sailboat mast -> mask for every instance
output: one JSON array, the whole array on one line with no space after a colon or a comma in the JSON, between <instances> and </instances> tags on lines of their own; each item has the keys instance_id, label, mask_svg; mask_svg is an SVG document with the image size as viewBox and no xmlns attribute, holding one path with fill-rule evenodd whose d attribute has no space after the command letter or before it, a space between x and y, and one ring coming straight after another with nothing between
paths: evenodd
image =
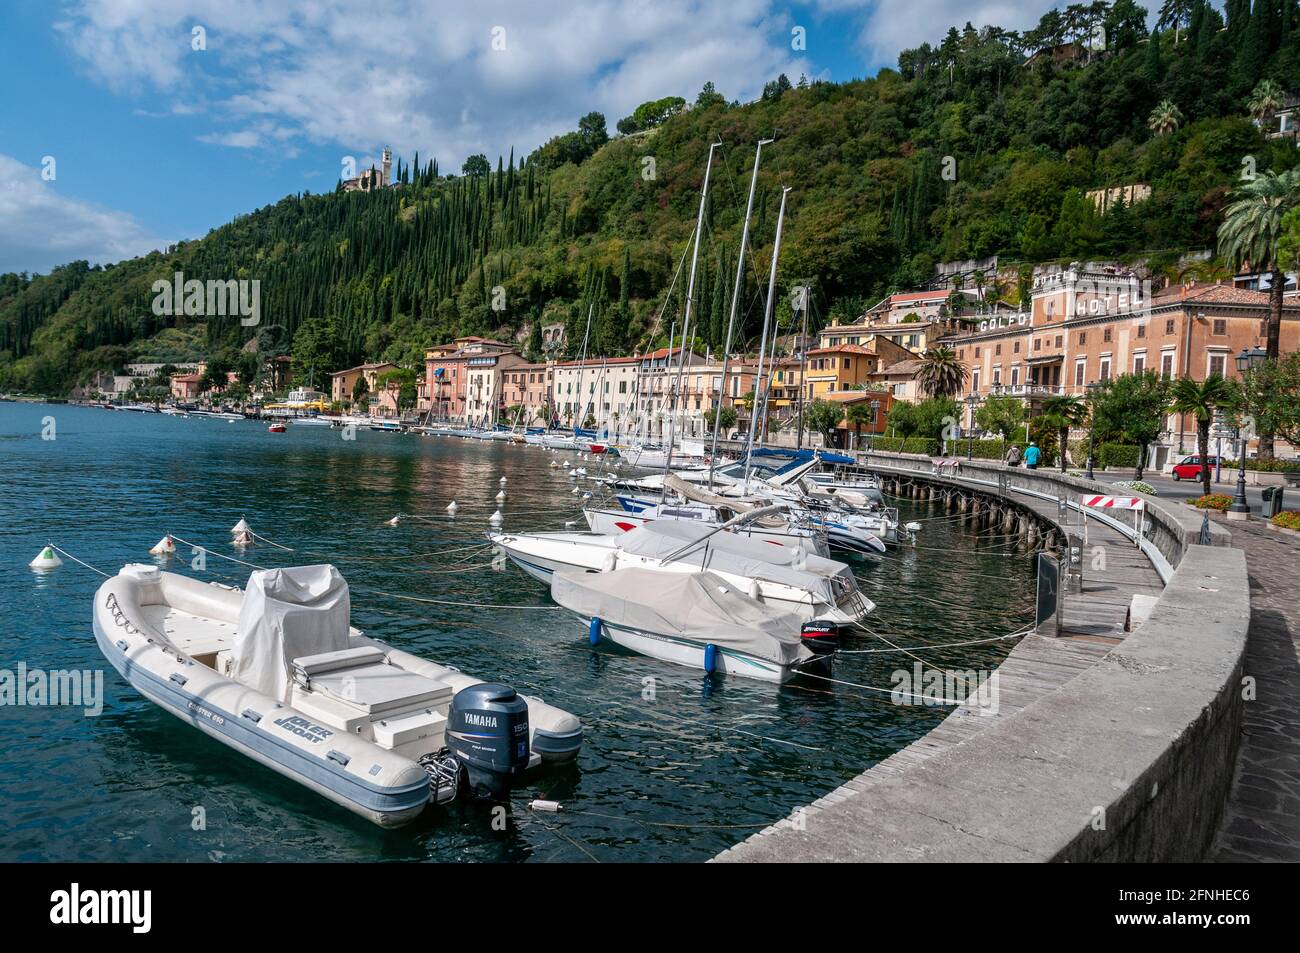
<instances>
[{"instance_id":1,"label":"sailboat mast","mask_svg":"<svg viewBox=\"0 0 1300 953\"><path fill-rule=\"evenodd\" d=\"M787 197L791 188L785 187L782 192L770 269L768 291L761 336L758 362L754 386L754 395L751 406L750 423L746 451L745 476L745 492L747 492L751 470L752 453L759 416L760 399L762 395L762 387L765 351L769 325L773 321L775 288L784 217Z\"/></svg>"},{"instance_id":2,"label":"sailboat mast","mask_svg":"<svg viewBox=\"0 0 1300 953\"><path fill-rule=\"evenodd\" d=\"M583 375L585 368L585 364L589 335L594 307L594 302L589 303L589 312L584 333L579 362L579 368L577 384L577 403L575 407L580 406L582 402L581 386L583 381ZM578 427L582 424L580 422L572 424L573 427Z\"/></svg>"},{"instance_id":3,"label":"sailboat mast","mask_svg":"<svg viewBox=\"0 0 1300 953\"><path fill-rule=\"evenodd\" d=\"M742 284L745 251L747 244L762 148L766 144L773 143L774 139L762 139L757 144L755 158L742 234L736 274L723 353L723 362L714 421L712 445L710 455L708 484L711 489L713 485L719 431L721 427L721 412L725 404L729 357L733 341L737 311Z\"/></svg>"},{"instance_id":4,"label":"sailboat mast","mask_svg":"<svg viewBox=\"0 0 1300 953\"><path fill-rule=\"evenodd\" d=\"M710 145L697 218L684 312L683 326L676 378L673 385L672 404L673 423L669 427L674 429L683 375L686 342L690 339L690 325L692 313L698 260L712 164L715 150L721 144L716 142ZM670 438L667 449L666 473L671 470L673 451L673 435L670 430ZM671 361L672 353L670 349L669 357Z\"/></svg>"}]
</instances>

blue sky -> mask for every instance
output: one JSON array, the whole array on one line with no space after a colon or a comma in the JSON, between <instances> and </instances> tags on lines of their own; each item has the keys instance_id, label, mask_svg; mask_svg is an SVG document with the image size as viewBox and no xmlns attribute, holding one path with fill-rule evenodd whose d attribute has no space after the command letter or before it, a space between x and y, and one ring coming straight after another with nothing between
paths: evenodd
<instances>
[{"instance_id":1,"label":"blue sky","mask_svg":"<svg viewBox=\"0 0 1300 953\"><path fill-rule=\"evenodd\" d=\"M970 21L1019 28L1033 25L1050 0L959 3L952 0L815 0L787 5L758 0L578 0L572 3L408 1L387 3L221 0L8 0L0 21L0 271L42 271L67 260L116 261L182 238L195 238L238 215L295 192L331 190L347 155L364 167L386 143L408 161L415 150L456 172L467 153L526 153L550 136L574 128L578 116L594 108L606 113L610 128L641 101L673 94L691 98L708 79L728 98L751 99L779 72L844 81L895 63L897 49L941 37L949 25ZM792 49L792 28L806 29L806 50Z\"/></svg>"}]
</instances>

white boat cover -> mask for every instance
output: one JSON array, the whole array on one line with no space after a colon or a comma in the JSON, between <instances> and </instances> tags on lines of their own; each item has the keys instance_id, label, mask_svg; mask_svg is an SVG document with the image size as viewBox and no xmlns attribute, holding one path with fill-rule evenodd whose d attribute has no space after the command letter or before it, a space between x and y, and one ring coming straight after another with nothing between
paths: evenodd
<instances>
[{"instance_id":1,"label":"white boat cover","mask_svg":"<svg viewBox=\"0 0 1300 953\"><path fill-rule=\"evenodd\" d=\"M233 677L244 684L274 698L286 700L291 682L291 663L296 658L349 649L350 599L348 585L333 565L308 565L252 572L247 583L231 652Z\"/></svg>"},{"instance_id":2,"label":"white boat cover","mask_svg":"<svg viewBox=\"0 0 1300 953\"><path fill-rule=\"evenodd\" d=\"M631 568L610 573L554 573L551 580L551 596L558 604L578 614L632 630L688 640L740 652L783 665L795 664L808 654L801 644L801 618L793 613L774 609L740 592L713 573L664 573L653 570Z\"/></svg>"},{"instance_id":3,"label":"white boat cover","mask_svg":"<svg viewBox=\"0 0 1300 953\"><path fill-rule=\"evenodd\" d=\"M831 605L837 605L845 592L856 588L856 581L846 564L808 553L796 554L795 549L724 531L717 533L717 527L688 520L657 519L620 535L615 541L621 550L648 558L663 559L692 543L705 540L694 549L674 561L706 570L713 569L757 580L767 580L809 590Z\"/></svg>"}]
</instances>

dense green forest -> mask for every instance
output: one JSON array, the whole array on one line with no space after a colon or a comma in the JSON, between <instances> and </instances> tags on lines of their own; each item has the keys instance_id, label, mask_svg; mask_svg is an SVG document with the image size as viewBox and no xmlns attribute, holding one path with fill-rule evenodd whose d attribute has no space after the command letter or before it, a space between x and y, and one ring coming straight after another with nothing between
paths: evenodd
<instances>
[{"instance_id":1,"label":"dense green forest","mask_svg":"<svg viewBox=\"0 0 1300 953\"><path fill-rule=\"evenodd\" d=\"M1137 261L1168 272L1190 251L1212 250L1222 207L1245 170L1285 170L1300 163L1294 140L1267 139L1261 131L1300 76L1300 4L1292 0L1228 0L1225 15L1202 0L1168 0L1159 12L1159 31L1147 33L1147 11L1128 0L1051 10L1033 31L951 28L941 42L901 52L897 68L845 84L776 78L752 104L729 102L709 83L691 103L674 96L644 104L609 131L597 112L523 159L470 157L459 175L445 175L430 161L399 161L396 189L290 196L172 249L103 268L74 262L44 276L0 275L0 389L60 394L95 371L141 359L228 356L257 331L262 350L292 351L302 378L369 359L416 362L424 346L467 333L536 342L539 324L566 320L577 342L590 305L595 351L616 354L664 340L684 301L686 254L710 142L719 141L695 295L701 345L719 347L724 337L755 140L776 137L764 153L740 306L742 343L757 335L781 187L792 186L779 272L781 318L791 320L787 294L797 283L810 286L813 322L854 314L890 291L928 282L938 261L1000 255L1002 265L1095 257ZM151 283L179 271L188 279L260 279L262 328L243 328L237 319L154 315ZM1135 182L1150 184L1152 196L1140 205L1096 212L1084 191ZM1012 302L1020 292L1012 281L992 292ZM203 353L177 354L178 342Z\"/></svg>"}]
</instances>

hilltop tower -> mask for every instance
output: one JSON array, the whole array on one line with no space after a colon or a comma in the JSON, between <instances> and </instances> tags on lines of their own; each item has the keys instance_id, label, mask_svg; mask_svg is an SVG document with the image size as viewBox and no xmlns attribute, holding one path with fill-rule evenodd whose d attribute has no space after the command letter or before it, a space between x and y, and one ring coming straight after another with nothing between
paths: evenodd
<instances>
[{"instance_id":1,"label":"hilltop tower","mask_svg":"<svg viewBox=\"0 0 1300 953\"><path fill-rule=\"evenodd\" d=\"M382 178L380 182L380 187L386 188L391 184L391 175L392 153L390 147L384 147L382 154Z\"/></svg>"}]
</instances>

